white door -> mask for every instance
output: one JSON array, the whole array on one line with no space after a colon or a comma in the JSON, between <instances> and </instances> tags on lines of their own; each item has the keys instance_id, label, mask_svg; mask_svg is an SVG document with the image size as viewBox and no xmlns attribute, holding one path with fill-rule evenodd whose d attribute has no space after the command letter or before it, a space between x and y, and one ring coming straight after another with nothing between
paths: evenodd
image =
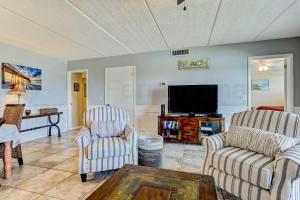
<instances>
[{"instance_id":1,"label":"white door","mask_svg":"<svg viewBox=\"0 0 300 200\"><path fill-rule=\"evenodd\" d=\"M133 126L134 124L135 102L135 66L129 66L125 67L118 67L106 68L105 71L105 105L110 104L109 105L127 109L129 112L130 122Z\"/></svg>"}]
</instances>

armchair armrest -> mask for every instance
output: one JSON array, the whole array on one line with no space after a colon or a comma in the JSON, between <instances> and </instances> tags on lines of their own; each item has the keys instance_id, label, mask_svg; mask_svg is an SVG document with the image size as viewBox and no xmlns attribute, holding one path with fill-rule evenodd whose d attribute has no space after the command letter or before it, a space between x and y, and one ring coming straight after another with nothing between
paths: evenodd
<instances>
[{"instance_id":1,"label":"armchair armrest","mask_svg":"<svg viewBox=\"0 0 300 200\"><path fill-rule=\"evenodd\" d=\"M137 165L138 163L138 146L137 148L138 141L137 143L138 138L138 134L135 130L131 125L127 124L125 128L124 139L129 143L130 147L129 163Z\"/></svg>"},{"instance_id":2,"label":"armchair armrest","mask_svg":"<svg viewBox=\"0 0 300 200\"><path fill-rule=\"evenodd\" d=\"M88 146L91 140L91 135L90 131L87 127L83 127L80 131L79 135L76 137L75 141L78 146L83 149Z\"/></svg>"},{"instance_id":3,"label":"armchair armrest","mask_svg":"<svg viewBox=\"0 0 300 200\"><path fill-rule=\"evenodd\" d=\"M203 139L202 144L203 145L205 150L206 150L206 153L204 161L202 168L202 174L208 175L209 168L212 151L213 152L223 148L225 143L225 133L220 133Z\"/></svg>"},{"instance_id":4,"label":"armchair armrest","mask_svg":"<svg viewBox=\"0 0 300 200\"><path fill-rule=\"evenodd\" d=\"M300 178L300 145L296 145L288 150L277 156L276 155L274 167L275 167L275 173L273 185L271 192L271 199L289 199L292 194L292 189L293 189L292 185L295 180Z\"/></svg>"}]
</instances>

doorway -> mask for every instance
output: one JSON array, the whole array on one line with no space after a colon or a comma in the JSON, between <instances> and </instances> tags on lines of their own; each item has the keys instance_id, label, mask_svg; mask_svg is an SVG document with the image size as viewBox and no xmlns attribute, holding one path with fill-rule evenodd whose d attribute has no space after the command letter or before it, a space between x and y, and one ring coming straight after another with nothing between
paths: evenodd
<instances>
[{"instance_id":1,"label":"doorway","mask_svg":"<svg viewBox=\"0 0 300 200\"><path fill-rule=\"evenodd\" d=\"M248 105L249 109L268 110L274 110L292 112L294 111L294 102L293 95L294 91L293 86L293 54L281 54L279 55L260 56L254 57L249 57L248 64Z\"/></svg>"},{"instance_id":2,"label":"doorway","mask_svg":"<svg viewBox=\"0 0 300 200\"><path fill-rule=\"evenodd\" d=\"M68 72L68 128L69 130L73 130L79 128L83 125L83 118L84 112L86 112L88 105L87 90L87 86L88 74L87 70L81 70L77 71L72 71Z\"/></svg>"},{"instance_id":3,"label":"doorway","mask_svg":"<svg viewBox=\"0 0 300 200\"><path fill-rule=\"evenodd\" d=\"M129 117L131 125L134 126L135 117L136 95L136 70L135 66L126 66L124 67L115 67L105 68L105 104L108 105L119 107L123 108L129 111Z\"/></svg>"}]
</instances>

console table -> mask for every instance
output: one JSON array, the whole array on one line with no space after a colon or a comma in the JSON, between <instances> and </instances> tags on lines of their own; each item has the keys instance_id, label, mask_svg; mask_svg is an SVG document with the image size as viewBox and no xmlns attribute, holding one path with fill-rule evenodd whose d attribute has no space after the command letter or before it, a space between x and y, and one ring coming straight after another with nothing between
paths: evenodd
<instances>
[{"instance_id":1,"label":"console table","mask_svg":"<svg viewBox=\"0 0 300 200\"><path fill-rule=\"evenodd\" d=\"M43 126L40 126L27 129L24 129L19 132L23 132L30 131L38 129L45 128L49 127L48 134L50 137L52 133L52 128L55 127L57 128L58 132L58 137L61 137L60 128L58 125L60 121L60 115L64 113L62 112L52 112L50 113L42 113L27 115L23 116L23 120L26 119L30 119L44 117L48 117L48 122L51 123ZM57 120L53 122L51 117L53 116L57 116Z\"/></svg>"}]
</instances>

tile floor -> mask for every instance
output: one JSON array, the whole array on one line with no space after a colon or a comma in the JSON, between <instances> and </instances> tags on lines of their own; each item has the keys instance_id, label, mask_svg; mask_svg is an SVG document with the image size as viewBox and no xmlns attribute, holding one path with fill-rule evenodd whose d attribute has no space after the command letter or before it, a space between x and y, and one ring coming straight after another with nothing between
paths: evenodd
<instances>
[{"instance_id":1,"label":"tile floor","mask_svg":"<svg viewBox=\"0 0 300 200\"><path fill-rule=\"evenodd\" d=\"M97 174L89 174L87 183L81 183L80 177L77 173L78 169L78 149L74 141L78 131L64 133L61 138L54 136L36 140L22 144L24 164L22 167L19 167L17 161L13 159L12 168L12 178L7 180L0 177L0 199L11 200L48 200L67 199L69 200L84 199L104 182L109 175L105 176ZM175 170L199 173L204 154L203 146L197 145L187 145L166 143L164 146L163 168ZM3 165L1 161L0 168L0 173L3 174ZM222 200L221 194L219 194Z\"/></svg>"}]
</instances>

